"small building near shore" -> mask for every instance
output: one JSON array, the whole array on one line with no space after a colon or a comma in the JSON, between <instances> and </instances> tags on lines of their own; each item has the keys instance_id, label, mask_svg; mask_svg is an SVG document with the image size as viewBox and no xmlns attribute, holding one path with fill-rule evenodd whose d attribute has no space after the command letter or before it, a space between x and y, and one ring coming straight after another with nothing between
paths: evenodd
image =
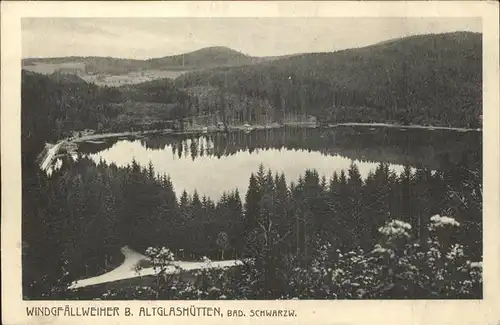
<instances>
[{"instance_id":1,"label":"small building near shore","mask_svg":"<svg viewBox=\"0 0 500 325\"><path fill-rule=\"evenodd\" d=\"M91 135L95 134L95 130L91 129L83 129L85 130L77 131L72 131L72 136L73 138L77 138L79 137Z\"/></svg>"}]
</instances>

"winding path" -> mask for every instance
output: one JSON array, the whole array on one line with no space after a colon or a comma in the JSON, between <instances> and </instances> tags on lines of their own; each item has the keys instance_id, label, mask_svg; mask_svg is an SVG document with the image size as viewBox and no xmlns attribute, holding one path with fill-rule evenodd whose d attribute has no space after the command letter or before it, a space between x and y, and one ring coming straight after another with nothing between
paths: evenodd
<instances>
[{"instance_id":1,"label":"winding path","mask_svg":"<svg viewBox=\"0 0 500 325\"><path fill-rule=\"evenodd\" d=\"M124 262L117 268L107 273L94 277L76 281L70 285L68 289L74 289L127 279L151 275L156 275L157 273L152 267L136 270L136 267L141 260L147 260L147 257L135 251L127 246L121 247L121 252L125 258ZM198 262L177 261L173 262L173 266L169 267L166 272L169 274L177 273L179 268L183 271L214 268L226 268L241 264L241 261L235 260L228 260L224 261Z\"/></svg>"}]
</instances>

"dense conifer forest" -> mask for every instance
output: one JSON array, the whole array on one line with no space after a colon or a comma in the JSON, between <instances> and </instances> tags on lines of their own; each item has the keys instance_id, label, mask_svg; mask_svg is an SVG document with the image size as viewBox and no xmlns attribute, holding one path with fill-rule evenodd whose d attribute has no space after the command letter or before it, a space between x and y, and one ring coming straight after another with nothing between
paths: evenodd
<instances>
[{"instance_id":1,"label":"dense conifer forest","mask_svg":"<svg viewBox=\"0 0 500 325\"><path fill-rule=\"evenodd\" d=\"M476 128L481 126L482 89L481 84L482 50L480 33L457 33L413 36L356 49L345 50L332 53L310 53L253 65L191 72L178 77L175 81L180 87L187 88L196 86L224 87L241 99L232 109L245 113L245 97L258 98L272 105L271 117L277 121L283 121L295 114L312 114L325 122L386 122L471 127Z\"/></svg>"},{"instance_id":2,"label":"dense conifer forest","mask_svg":"<svg viewBox=\"0 0 500 325\"><path fill-rule=\"evenodd\" d=\"M293 265L307 269L325 244L343 251L358 249L369 250L381 240L378 230L388 220L397 219L411 225L410 234L414 244L426 245L429 235L427 228L430 216L438 214L452 215L462 226L447 240L463 245L466 256L481 257L482 243L480 184L470 170L458 168L436 173L421 168L412 173L408 166L400 175L390 172L387 164L381 164L363 181L356 166L352 164L347 173L335 174L330 180L320 178L315 170L307 170L298 182L288 185L284 174L274 174L261 166L250 178L248 192L228 191L217 202L197 194L176 193L167 175L157 175L152 165L142 169L135 161L125 169L94 162L82 156L78 162L57 174L49 181L40 176L35 195L25 198L37 211L25 211L24 228L26 240L25 257L25 295L46 295L54 289L52 281L62 281L61 286L74 280L103 272L104 262L126 244L142 252L148 247L169 247L177 259L198 260L204 256L214 260L256 257L258 262L273 265L259 265L274 278L269 284L286 286L280 275L271 273ZM55 277L38 282L35 270ZM272 289L283 293L285 287Z\"/></svg>"},{"instance_id":3,"label":"dense conifer forest","mask_svg":"<svg viewBox=\"0 0 500 325\"><path fill-rule=\"evenodd\" d=\"M140 130L159 128L182 128L181 120L186 117L215 114L224 124L282 122L291 116L316 115L320 123L341 122L387 122L480 127L481 97L479 35L466 33L415 38L332 54L307 55L243 66L194 72L176 80L160 80L118 88L102 87L87 83L77 77L58 75L45 76L23 71L22 86L23 278L23 294L26 299L48 299L64 297L70 282L109 271L123 261L118 249L127 245L140 252L164 253L176 260L233 259L243 260L245 265L221 277L217 271L200 274L200 281L190 284L171 279L144 292L134 287L127 291L113 291L100 298L235 299L349 298L478 298L482 296L480 264L482 260L482 174L481 165L449 160L435 169L407 164L401 174L392 173L387 163L381 163L363 180L356 164L328 179L321 177L315 169L305 170L296 182L261 166L249 176L249 185L244 193L228 188L219 200L174 188L168 175L159 174L151 163L146 168L133 161L126 167L94 161L81 152L76 160L64 157L63 168L49 177L36 166L36 159L46 143L69 137L74 130L92 129L101 132ZM388 84L377 70L388 62L402 63L401 57L408 57L407 65L395 66L388 70L393 81ZM226 155L238 149L236 142L222 141ZM328 143L318 138L316 150L329 153ZM255 146L277 145L265 138ZM421 64L422 54L432 63L430 68ZM433 49L428 51L414 51L415 47ZM407 96L407 88L415 90ZM364 73L375 76L366 79Z\"/></svg>"}]
</instances>

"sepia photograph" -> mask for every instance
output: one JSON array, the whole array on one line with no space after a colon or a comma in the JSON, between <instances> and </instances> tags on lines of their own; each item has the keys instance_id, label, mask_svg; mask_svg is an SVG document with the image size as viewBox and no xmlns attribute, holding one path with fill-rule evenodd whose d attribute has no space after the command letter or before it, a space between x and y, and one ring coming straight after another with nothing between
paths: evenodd
<instances>
[{"instance_id":1,"label":"sepia photograph","mask_svg":"<svg viewBox=\"0 0 500 325\"><path fill-rule=\"evenodd\" d=\"M498 244L492 240L499 225L487 220L498 216L498 192L491 179L498 177L498 158L498 141L484 136L495 110L491 77L485 59L492 53L484 18L477 14L420 16L400 15L247 15L218 14L211 6L214 14L145 15L101 14L21 16L18 21L18 56L11 68L18 76L11 88L19 95L18 128L19 150L4 156L7 131L2 131L2 164L19 161L18 186L8 172L2 173L2 207L6 191L19 192L19 239L15 237L23 318L42 321L42 317L165 316L239 317L254 320L306 317L300 307L314 300L324 312L333 301L367 302L367 315L377 303L429 301L452 301L481 306L496 287L483 263L496 264L487 250L498 250ZM257 307L225 309L219 301L265 301ZM2 237L15 231L6 229L4 217L14 210L2 210ZM78 301L100 304L73 308ZM428 324L433 319L422 316L417 323ZM2 99L2 128L6 126L4 104ZM442 319L452 311L443 307Z\"/></svg>"},{"instance_id":2,"label":"sepia photograph","mask_svg":"<svg viewBox=\"0 0 500 325\"><path fill-rule=\"evenodd\" d=\"M481 20L477 18L235 18L151 18L98 19L84 18L22 18L22 58L23 296L27 299L402 299L481 299L482 293L482 49Z\"/></svg>"}]
</instances>

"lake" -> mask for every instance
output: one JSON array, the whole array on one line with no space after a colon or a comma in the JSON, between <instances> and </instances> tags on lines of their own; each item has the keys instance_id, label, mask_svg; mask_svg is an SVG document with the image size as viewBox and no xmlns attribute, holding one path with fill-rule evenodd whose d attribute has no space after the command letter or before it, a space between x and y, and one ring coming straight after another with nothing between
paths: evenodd
<instances>
[{"instance_id":1,"label":"lake","mask_svg":"<svg viewBox=\"0 0 500 325\"><path fill-rule=\"evenodd\" d=\"M288 182L295 181L308 169L316 169L320 175L328 178L336 171L347 170L353 161L358 167L363 178L381 162L389 163L392 170L399 173L406 164L414 168L423 167L436 171L451 165L466 164L472 167L481 166L482 148L482 132L464 132L448 130L405 129L395 128L356 126L331 128L310 128L288 127L264 130L255 130L248 133L240 132L182 135L156 135L111 139L97 143L84 143L80 145L80 152L86 154L97 162L101 160L109 164L113 163L119 166L127 166L134 158L141 166L147 166L150 160L159 174L169 174L177 194L184 190L192 194L196 188L200 195L206 195L214 199L219 199L223 192L238 188L243 198L246 192L250 174L257 171L260 164L274 173L284 173Z\"/></svg>"}]
</instances>

